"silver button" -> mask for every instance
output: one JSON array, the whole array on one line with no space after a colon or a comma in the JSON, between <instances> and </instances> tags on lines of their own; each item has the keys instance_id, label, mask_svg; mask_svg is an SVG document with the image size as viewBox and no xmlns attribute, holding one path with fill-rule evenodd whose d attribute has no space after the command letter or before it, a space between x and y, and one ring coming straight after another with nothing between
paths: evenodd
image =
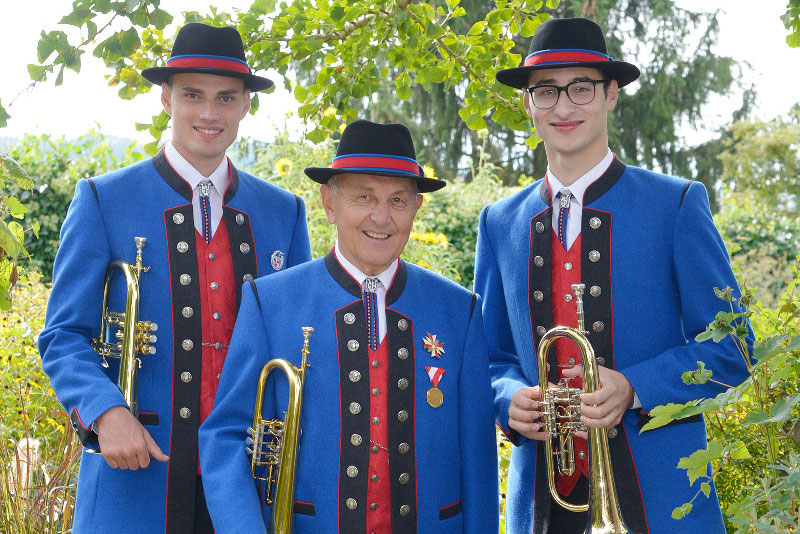
<instances>
[{"instance_id":1,"label":"silver button","mask_svg":"<svg viewBox=\"0 0 800 534\"><path fill-rule=\"evenodd\" d=\"M186 286L190 284L191 282L191 276L187 274L181 274L179 278L180 284Z\"/></svg>"},{"instance_id":2,"label":"silver button","mask_svg":"<svg viewBox=\"0 0 800 534\"><path fill-rule=\"evenodd\" d=\"M544 261L542 257L537 255L537 256L534 257L534 264L538 267L542 267L544 263Z\"/></svg>"},{"instance_id":3,"label":"silver button","mask_svg":"<svg viewBox=\"0 0 800 534\"><path fill-rule=\"evenodd\" d=\"M193 342L189 339L184 339L182 342L182 348L187 351L188 351L192 350L193 346Z\"/></svg>"},{"instance_id":4,"label":"silver button","mask_svg":"<svg viewBox=\"0 0 800 534\"><path fill-rule=\"evenodd\" d=\"M540 303L543 299L543 292L536 290L533 295L535 300Z\"/></svg>"},{"instance_id":5,"label":"silver button","mask_svg":"<svg viewBox=\"0 0 800 534\"><path fill-rule=\"evenodd\" d=\"M376 511L378 507L377 503L371 503L370 505L370 509L374 511L375 509Z\"/></svg>"},{"instance_id":6,"label":"silver button","mask_svg":"<svg viewBox=\"0 0 800 534\"><path fill-rule=\"evenodd\" d=\"M377 360L373 360L371 363L372 367L374 368L378 368L380 366L380 362Z\"/></svg>"},{"instance_id":7,"label":"silver button","mask_svg":"<svg viewBox=\"0 0 800 534\"><path fill-rule=\"evenodd\" d=\"M240 213L236 215L235 220L238 225L242 225L243 224L245 220L244 215Z\"/></svg>"},{"instance_id":8,"label":"silver button","mask_svg":"<svg viewBox=\"0 0 800 534\"><path fill-rule=\"evenodd\" d=\"M357 508L357 502L356 500L352 498L348 498L346 501L346 505L349 509L354 510Z\"/></svg>"},{"instance_id":9,"label":"silver button","mask_svg":"<svg viewBox=\"0 0 800 534\"><path fill-rule=\"evenodd\" d=\"M600 287L595 285L596 286L591 286L590 291L590 295L594 297L598 297L601 293L601 289Z\"/></svg>"},{"instance_id":10,"label":"silver button","mask_svg":"<svg viewBox=\"0 0 800 534\"><path fill-rule=\"evenodd\" d=\"M346 313L343 317L344 322L349 325L350 325L354 324L355 320L356 319L354 314L352 313Z\"/></svg>"},{"instance_id":11,"label":"silver button","mask_svg":"<svg viewBox=\"0 0 800 534\"><path fill-rule=\"evenodd\" d=\"M185 219L183 214L179 213L175 213L173 216L173 222L176 224L181 224L183 223Z\"/></svg>"},{"instance_id":12,"label":"silver button","mask_svg":"<svg viewBox=\"0 0 800 534\"><path fill-rule=\"evenodd\" d=\"M218 312L214 312L213 315L212 315L215 320L220 320L221 318L221 314Z\"/></svg>"},{"instance_id":13,"label":"silver button","mask_svg":"<svg viewBox=\"0 0 800 534\"><path fill-rule=\"evenodd\" d=\"M535 229L537 233L541 233L540 234L544 232L545 228L544 224L541 222L537 222L535 225Z\"/></svg>"},{"instance_id":14,"label":"silver button","mask_svg":"<svg viewBox=\"0 0 800 534\"><path fill-rule=\"evenodd\" d=\"M219 286L217 282L212 282L210 283L210 287L213 291L214 290L218 289Z\"/></svg>"},{"instance_id":15,"label":"silver button","mask_svg":"<svg viewBox=\"0 0 800 534\"><path fill-rule=\"evenodd\" d=\"M357 476L358 474L358 468L352 465L347 467L346 472L349 477L353 478Z\"/></svg>"},{"instance_id":16,"label":"silver button","mask_svg":"<svg viewBox=\"0 0 800 534\"><path fill-rule=\"evenodd\" d=\"M361 406L359 403L355 402L351 402L349 409L350 413L355 415L360 413L361 411Z\"/></svg>"},{"instance_id":17,"label":"silver button","mask_svg":"<svg viewBox=\"0 0 800 534\"><path fill-rule=\"evenodd\" d=\"M179 412L180 417L184 419L188 419L191 415L191 411L190 409L186 407L182 407Z\"/></svg>"},{"instance_id":18,"label":"silver button","mask_svg":"<svg viewBox=\"0 0 800 534\"><path fill-rule=\"evenodd\" d=\"M373 388L371 391L372 396L377 396L380 394L380 390L377 388Z\"/></svg>"},{"instance_id":19,"label":"silver button","mask_svg":"<svg viewBox=\"0 0 800 534\"><path fill-rule=\"evenodd\" d=\"M409 505L405 505L405 504L400 507L400 512L401 516L405 516L409 514L411 509Z\"/></svg>"},{"instance_id":20,"label":"silver button","mask_svg":"<svg viewBox=\"0 0 800 534\"><path fill-rule=\"evenodd\" d=\"M608 437L612 439L615 438L618 434L617 428L613 427L609 429L608 430L608 434L607 432Z\"/></svg>"},{"instance_id":21,"label":"silver button","mask_svg":"<svg viewBox=\"0 0 800 534\"><path fill-rule=\"evenodd\" d=\"M379 479L378 475L372 475L370 478L371 481L373 482L377 482Z\"/></svg>"},{"instance_id":22,"label":"silver button","mask_svg":"<svg viewBox=\"0 0 800 534\"><path fill-rule=\"evenodd\" d=\"M377 445L373 445L370 450L371 450L372 453L378 453L380 449Z\"/></svg>"},{"instance_id":23,"label":"silver button","mask_svg":"<svg viewBox=\"0 0 800 534\"><path fill-rule=\"evenodd\" d=\"M409 482L410 478L410 475L407 473L402 473L399 477L399 481L401 484L405 484Z\"/></svg>"},{"instance_id":24,"label":"silver button","mask_svg":"<svg viewBox=\"0 0 800 534\"><path fill-rule=\"evenodd\" d=\"M536 328L537 333L539 336L543 336L546 332L546 331L545 327L541 326L537 326L537 330Z\"/></svg>"},{"instance_id":25,"label":"silver button","mask_svg":"<svg viewBox=\"0 0 800 534\"><path fill-rule=\"evenodd\" d=\"M592 229L596 229L600 227L601 225L601 220L597 217L592 217L589 222L589 224Z\"/></svg>"},{"instance_id":26,"label":"silver button","mask_svg":"<svg viewBox=\"0 0 800 534\"><path fill-rule=\"evenodd\" d=\"M408 418L409 414L406 410L402 410L398 412L397 417L400 422L405 422Z\"/></svg>"},{"instance_id":27,"label":"silver button","mask_svg":"<svg viewBox=\"0 0 800 534\"><path fill-rule=\"evenodd\" d=\"M569 294L565 294L564 298L566 302L568 302L572 301L573 297L573 295L568 293Z\"/></svg>"},{"instance_id":28,"label":"silver button","mask_svg":"<svg viewBox=\"0 0 800 534\"><path fill-rule=\"evenodd\" d=\"M578 453L578 457L579 459L583 459L586 458L586 452L584 451L579 451Z\"/></svg>"},{"instance_id":29,"label":"silver button","mask_svg":"<svg viewBox=\"0 0 800 534\"><path fill-rule=\"evenodd\" d=\"M221 342L217 342L214 344L214 348L218 350L222 349L223 348L223 344Z\"/></svg>"},{"instance_id":30,"label":"silver button","mask_svg":"<svg viewBox=\"0 0 800 534\"><path fill-rule=\"evenodd\" d=\"M564 269L568 271L571 270L572 270L573 266L571 262L566 262L564 265Z\"/></svg>"},{"instance_id":31,"label":"silver button","mask_svg":"<svg viewBox=\"0 0 800 534\"><path fill-rule=\"evenodd\" d=\"M599 261L600 257L600 253L596 250L593 250L589 252L589 258L591 262L595 262Z\"/></svg>"},{"instance_id":32,"label":"silver button","mask_svg":"<svg viewBox=\"0 0 800 534\"><path fill-rule=\"evenodd\" d=\"M402 331L406 331L408 327L408 321L405 319L400 319L398 322L398 328Z\"/></svg>"},{"instance_id":33,"label":"silver button","mask_svg":"<svg viewBox=\"0 0 800 534\"><path fill-rule=\"evenodd\" d=\"M187 252L189 250L189 246L186 242L182 241L181 241L177 243L176 247L178 251L178 252L183 253Z\"/></svg>"},{"instance_id":34,"label":"silver button","mask_svg":"<svg viewBox=\"0 0 800 534\"><path fill-rule=\"evenodd\" d=\"M213 253L209 253L208 256L209 260L213 260L212 261L216 259L216 254L212 252Z\"/></svg>"},{"instance_id":35,"label":"silver button","mask_svg":"<svg viewBox=\"0 0 800 534\"><path fill-rule=\"evenodd\" d=\"M567 362L569 366L574 366L576 361L575 358L571 357L570 357Z\"/></svg>"},{"instance_id":36,"label":"silver button","mask_svg":"<svg viewBox=\"0 0 800 534\"><path fill-rule=\"evenodd\" d=\"M407 348L400 348L397 353L398 358L404 360L408 358L409 352Z\"/></svg>"},{"instance_id":37,"label":"silver button","mask_svg":"<svg viewBox=\"0 0 800 534\"><path fill-rule=\"evenodd\" d=\"M218 374L217 374L216 378L218 382L221 378L221 373L220 373Z\"/></svg>"},{"instance_id":38,"label":"silver button","mask_svg":"<svg viewBox=\"0 0 800 534\"><path fill-rule=\"evenodd\" d=\"M248 282L253 279L253 278L252 274L248 273L243 276L243 280L244 282Z\"/></svg>"},{"instance_id":39,"label":"silver button","mask_svg":"<svg viewBox=\"0 0 800 534\"><path fill-rule=\"evenodd\" d=\"M349 380L354 383L359 381L361 378L361 373L357 370L351 370L349 374Z\"/></svg>"},{"instance_id":40,"label":"silver button","mask_svg":"<svg viewBox=\"0 0 800 534\"><path fill-rule=\"evenodd\" d=\"M248 254L250 251L250 245L247 243L242 243L239 248L242 253L244 254Z\"/></svg>"},{"instance_id":41,"label":"silver button","mask_svg":"<svg viewBox=\"0 0 800 534\"><path fill-rule=\"evenodd\" d=\"M411 449L408 443L404 442L401 443L400 443L398 447L398 451L402 454L408 453L407 452Z\"/></svg>"},{"instance_id":42,"label":"silver button","mask_svg":"<svg viewBox=\"0 0 800 534\"><path fill-rule=\"evenodd\" d=\"M192 378L192 374L187 371L183 371L180 376L181 380L185 383L187 383L191 382Z\"/></svg>"},{"instance_id":43,"label":"silver button","mask_svg":"<svg viewBox=\"0 0 800 534\"><path fill-rule=\"evenodd\" d=\"M181 314L182 312L183 317L187 318L191 318L193 315L193 310L192 308L187 306L183 308Z\"/></svg>"},{"instance_id":44,"label":"silver button","mask_svg":"<svg viewBox=\"0 0 800 534\"><path fill-rule=\"evenodd\" d=\"M357 434L352 434L350 440L352 445L357 446L359 446L363 441L361 435Z\"/></svg>"},{"instance_id":45,"label":"silver button","mask_svg":"<svg viewBox=\"0 0 800 534\"><path fill-rule=\"evenodd\" d=\"M348 341L347 345L348 351L349 349L352 353L358 350L359 346L359 344L357 340L352 339Z\"/></svg>"},{"instance_id":46,"label":"silver button","mask_svg":"<svg viewBox=\"0 0 800 534\"><path fill-rule=\"evenodd\" d=\"M371 423L372 421L372 424L376 425L380 424L380 418L378 417L373 417Z\"/></svg>"},{"instance_id":47,"label":"silver button","mask_svg":"<svg viewBox=\"0 0 800 534\"><path fill-rule=\"evenodd\" d=\"M601 366L603 366L605 365L605 361L603 357L597 357L596 359L596 363Z\"/></svg>"},{"instance_id":48,"label":"silver button","mask_svg":"<svg viewBox=\"0 0 800 534\"><path fill-rule=\"evenodd\" d=\"M408 386L409 384L408 380L406 378L402 378L398 380L397 385L401 390L405 390Z\"/></svg>"},{"instance_id":49,"label":"silver button","mask_svg":"<svg viewBox=\"0 0 800 534\"><path fill-rule=\"evenodd\" d=\"M600 321L597 321L593 323L592 328L594 332L602 332L604 329L604 323Z\"/></svg>"}]
</instances>

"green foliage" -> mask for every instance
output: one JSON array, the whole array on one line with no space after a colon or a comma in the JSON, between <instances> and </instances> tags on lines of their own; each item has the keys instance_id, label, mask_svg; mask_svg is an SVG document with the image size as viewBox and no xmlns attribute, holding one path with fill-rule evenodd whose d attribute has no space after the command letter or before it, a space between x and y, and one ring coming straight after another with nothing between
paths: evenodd
<instances>
[{"instance_id":1,"label":"green foliage","mask_svg":"<svg viewBox=\"0 0 800 534\"><path fill-rule=\"evenodd\" d=\"M9 190L36 216L39 224L38 235L39 239L30 243L26 247L32 256L31 265L41 273L46 281L50 280L53 261L58 247L60 230L72 198L77 181L83 178L94 177L139 160L145 156L133 144L129 145L124 155L120 159L115 156L110 142L100 133L93 130L73 141L52 137L46 133L40 136L26 135L10 149L10 155L30 174L30 187L10 186Z\"/></svg>"},{"instance_id":2,"label":"green foliage","mask_svg":"<svg viewBox=\"0 0 800 534\"><path fill-rule=\"evenodd\" d=\"M787 3L787 9L784 15L781 17L785 26L790 32L785 39L789 47L800 47L800 0L789 0Z\"/></svg>"},{"instance_id":3,"label":"green foliage","mask_svg":"<svg viewBox=\"0 0 800 534\"><path fill-rule=\"evenodd\" d=\"M702 494L709 495L710 481L714 479L730 532L741 534L753 532L775 533L793 531L800 523L800 490L798 468L800 457L800 332L800 254L793 265L794 277L788 284L779 304L774 309L764 308L746 288L738 304L750 307L746 313L720 312L704 332L697 336L697 341L711 340L717 342L730 336L734 339L750 372L748 379L737 387L731 387L714 398L657 407L650 412L654 419L641 430L646 431L695 414L705 414L709 439L708 447L680 460L678 467L686 470L690 485L700 478L703 484L693 500L675 509L672 517L679 519L691 512L692 502ZM714 378L703 362L698 362L699 368L683 375L685 383L703 383ZM744 322L750 319L757 339L751 356L744 341L748 331ZM732 290L715 290L718 297L728 302L733 300ZM708 475L708 464L713 466L712 475Z\"/></svg>"}]
</instances>

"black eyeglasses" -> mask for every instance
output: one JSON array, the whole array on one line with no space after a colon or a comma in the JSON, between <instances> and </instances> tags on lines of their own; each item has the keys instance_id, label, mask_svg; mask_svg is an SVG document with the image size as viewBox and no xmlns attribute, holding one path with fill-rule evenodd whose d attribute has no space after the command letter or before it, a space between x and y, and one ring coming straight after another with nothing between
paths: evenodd
<instances>
[{"instance_id":1,"label":"black eyeglasses","mask_svg":"<svg viewBox=\"0 0 800 534\"><path fill-rule=\"evenodd\" d=\"M577 105L584 105L594 101L596 90L596 84L609 82L611 80L603 79L598 80L588 79L586 80L578 80L571 82L564 86L548 85L538 85L526 88L530 95L534 106L539 109L549 109L555 107L562 91L566 93L571 102Z\"/></svg>"}]
</instances>

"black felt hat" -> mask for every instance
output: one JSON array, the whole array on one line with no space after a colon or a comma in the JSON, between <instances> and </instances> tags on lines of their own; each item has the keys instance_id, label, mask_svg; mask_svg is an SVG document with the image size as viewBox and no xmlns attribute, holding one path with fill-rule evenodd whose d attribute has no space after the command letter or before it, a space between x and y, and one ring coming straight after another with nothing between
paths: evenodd
<instances>
[{"instance_id":1,"label":"black felt hat","mask_svg":"<svg viewBox=\"0 0 800 534\"><path fill-rule=\"evenodd\" d=\"M586 18L548 19L538 27L532 39L529 52L521 67L502 70L496 73L496 79L502 84L517 88L524 88L528 86L530 72L535 70L574 67L596 68L618 82L618 86L622 87L637 79L641 73L637 67L629 63L615 60L607 55L607 48L605 38L601 29L594 21Z\"/></svg>"},{"instance_id":2,"label":"black felt hat","mask_svg":"<svg viewBox=\"0 0 800 534\"><path fill-rule=\"evenodd\" d=\"M144 69L141 74L149 81L157 85L167 80L171 75L181 73L201 73L232 77L244 80L246 87L252 91L260 91L274 86L272 81L266 78L253 75L245 57L244 49L240 34L234 27L216 27L201 23L188 23L179 30L169 58L165 67L155 67Z\"/></svg>"},{"instance_id":3,"label":"black felt hat","mask_svg":"<svg viewBox=\"0 0 800 534\"><path fill-rule=\"evenodd\" d=\"M379 124L364 120L356 120L348 125L342 133L336 156L330 168L309 167L305 169L306 175L317 183L325 184L333 176L341 174L361 174L416 179L420 193L433 192L447 185L445 181L425 177L423 169L416 160L416 156L412 138L408 128L401 124Z\"/></svg>"}]
</instances>

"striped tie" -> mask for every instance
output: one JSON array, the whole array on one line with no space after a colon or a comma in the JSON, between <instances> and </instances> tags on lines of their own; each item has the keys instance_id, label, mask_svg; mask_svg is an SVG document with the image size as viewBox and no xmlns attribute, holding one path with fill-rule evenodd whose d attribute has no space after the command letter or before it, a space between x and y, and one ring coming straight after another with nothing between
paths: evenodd
<instances>
[{"instance_id":1,"label":"striped tie","mask_svg":"<svg viewBox=\"0 0 800 534\"><path fill-rule=\"evenodd\" d=\"M379 281L378 278L365 278L363 285L363 297L365 309L367 333L368 342L371 350L377 350L379 333L378 324L378 319L377 290Z\"/></svg>"}]
</instances>

